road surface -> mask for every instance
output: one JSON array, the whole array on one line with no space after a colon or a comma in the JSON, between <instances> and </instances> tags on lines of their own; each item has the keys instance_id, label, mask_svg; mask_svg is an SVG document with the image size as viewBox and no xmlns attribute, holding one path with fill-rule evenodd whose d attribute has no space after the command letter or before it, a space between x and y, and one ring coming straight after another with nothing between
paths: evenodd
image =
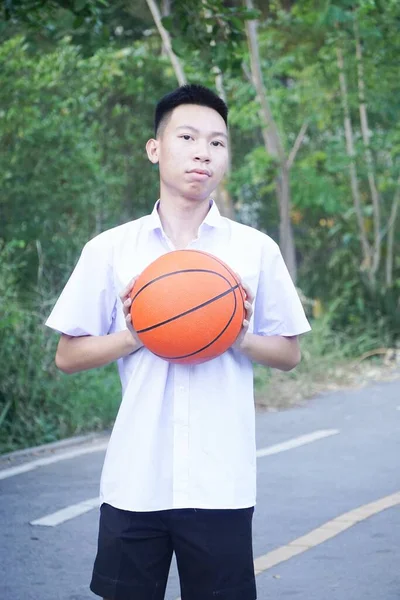
<instances>
[{"instance_id":1,"label":"road surface","mask_svg":"<svg viewBox=\"0 0 400 600\"><path fill-rule=\"evenodd\" d=\"M400 380L358 390L336 392L320 396L305 406L282 412L257 414L258 481L258 499L254 520L254 552L259 600L400 600ZM0 461L0 600L89 600L95 598L88 588L96 548L98 519L98 488L106 438L96 438L88 442ZM173 563L165 600L176 600L179 596L179 584Z\"/></svg>"}]
</instances>

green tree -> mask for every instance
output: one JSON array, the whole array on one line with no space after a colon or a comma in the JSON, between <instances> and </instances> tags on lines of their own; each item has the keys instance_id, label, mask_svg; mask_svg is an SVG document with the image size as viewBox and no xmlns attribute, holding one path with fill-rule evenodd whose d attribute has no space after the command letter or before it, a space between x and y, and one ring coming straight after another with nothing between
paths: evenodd
<instances>
[{"instance_id":1,"label":"green tree","mask_svg":"<svg viewBox=\"0 0 400 600\"><path fill-rule=\"evenodd\" d=\"M45 261L44 271L57 288L65 277L66 266L74 263L78 250L86 240L102 230L147 212L157 197L157 184L155 173L148 167L143 148L152 129L153 97L170 85L162 62L152 56L151 41L147 52L141 44L124 50L105 49L88 58L81 57L77 48L64 40L56 51L38 56L30 54L29 45L21 38L14 38L0 46L0 60L5 65L1 77L0 102L3 108L1 115L0 159L2 194L0 205L0 216L3 227L1 235L6 241L14 238L26 241L24 283L36 283L40 261Z\"/></svg>"}]
</instances>

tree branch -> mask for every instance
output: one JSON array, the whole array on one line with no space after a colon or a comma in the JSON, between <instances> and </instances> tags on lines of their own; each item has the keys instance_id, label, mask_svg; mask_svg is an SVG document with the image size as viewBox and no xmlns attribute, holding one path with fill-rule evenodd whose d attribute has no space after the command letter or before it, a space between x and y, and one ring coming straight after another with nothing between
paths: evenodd
<instances>
[{"instance_id":1,"label":"tree branch","mask_svg":"<svg viewBox=\"0 0 400 600\"><path fill-rule=\"evenodd\" d=\"M171 40L169 33L162 24L161 19L161 15L155 0L146 0L153 17L156 26L162 39L166 52L169 58L172 65L179 84L180 85L185 85L187 82L183 69L180 62L178 58L175 54L172 49Z\"/></svg>"},{"instance_id":2,"label":"tree branch","mask_svg":"<svg viewBox=\"0 0 400 600\"><path fill-rule=\"evenodd\" d=\"M296 139L287 159L286 168L290 170L296 157L298 151L306 134L309 124L308 120L305 120L302 125Z\"/></svg>"}]
</instances>

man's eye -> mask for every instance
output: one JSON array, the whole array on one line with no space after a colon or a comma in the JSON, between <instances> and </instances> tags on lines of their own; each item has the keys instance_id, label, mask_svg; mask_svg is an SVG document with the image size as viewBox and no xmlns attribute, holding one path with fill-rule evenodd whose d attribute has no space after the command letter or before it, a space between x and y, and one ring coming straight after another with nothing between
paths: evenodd
<instances>
[{"instance_id":1,"label":"man's eye","mask_svg":"<svg viewBox=\"0 0 400 600\"><path fill-rule=\"evenodd\" d=\"M184 134L181 136L180 137L188 141L189 140L191 139L191 136L187 134Z\"/></svg>"},{"instance_id":2,"label":"man's eye","mask_svg":"<svg viewBox=\"0 0 400 600\"><path fill-rule=\"evenodd\" d=\"M216 147L219 146L223 147L224 146L222 142L218 141L214 141L213 140L212 145Z\"/></svg>"}]
</instances>

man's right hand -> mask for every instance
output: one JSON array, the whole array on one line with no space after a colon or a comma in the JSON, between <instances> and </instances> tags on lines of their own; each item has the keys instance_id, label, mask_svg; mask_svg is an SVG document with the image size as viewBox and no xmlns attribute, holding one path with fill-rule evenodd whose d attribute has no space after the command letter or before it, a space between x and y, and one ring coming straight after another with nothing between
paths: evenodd
<instances>
[{"instance_id":1,"label":"man's right hand","mask_svg":"<svg viewBox=\"0 0 400 600\"><path fill-rule=\"evenodd\" d=\"M128 284L120 294L120 299L122 303L123 307L123 311L127 328L133 337L136 343L137 348L136 346L135 350L143 346L143 344L139 338L133 326L131 318L131 307L132 301L130 295L138 276L135 276Z\"/></svg>"},{"instance_id":2,"label":"man's right hand","mask_svg":"<svg viewBox=\"0 0 400 600\"><path fill-rule=\"evenodd\" d=\"M103 366L121 358L128 356L143 347L143 345L132 325L130 313L131 302L130 293L137 278L135 276L121 293L120 298L122 302L126 325L126 329L106 335L96 336L79 336L75 337L66 334L62 334L59 341L55 359L57 367L64 372L70 374Z\"/></svg>"}]
</instances>

